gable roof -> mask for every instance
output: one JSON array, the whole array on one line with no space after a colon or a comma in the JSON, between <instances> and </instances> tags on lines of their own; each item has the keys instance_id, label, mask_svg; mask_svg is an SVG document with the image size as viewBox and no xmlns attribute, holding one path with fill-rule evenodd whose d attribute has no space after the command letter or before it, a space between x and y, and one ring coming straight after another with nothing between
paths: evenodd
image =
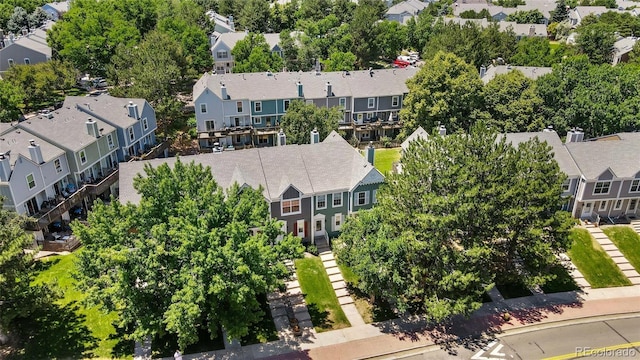
<instances>
[{"instance_id":1,"label":"gable roof","mask_svg":"<svg viewBox=\"0 0 640 360\"><path fill-rule=\"evenodd\" d=\"M48 21L40 27L25 35L16 36L13 41L9 41L10 35L6 35L4 40L5 44L4 48L0 49L0 52L12 46L20 46L40 53L50 58L52 55L52 50L47 43L47 30L51 29L54 23L53 21Z\"/></svg>"},{"instance_id":2,"label":"gable roof","mask_svg":"<svg viewBox=\"0 0 640 360\"><path fill-rule=\"evenodd\" d=\"M205 73L194 86L193 95L194 101L206 90L214 92L221 99L221 84L225 85L230 100L247 99L254 100L293 99L298 98L298 80L303 86L304 98L311 99L326 98L326 85L328 81L332 86L332 92L335 97L368 97L398 95L407 93L406 80L416 74L418 69L409 67L404 69L387 69L373 70L373 77L367 70L346 72L298 72L214 74Z\"/></svg>"},{"instance_id":3,"label":"gable roof","mask_svg":"<svg viewBox=\"0 0 640 360\"><path fill-rule=\"evenodd\" d=\"M215 43L212 47L212 49L216 47L219 43L223 43L231 49L233 49L237 42L243 39L247 36L248 32L227 32L225 33L221 33L217 38ZM270 49L272 50L279 44L280 38L280 33L265 33L261 35L263 35Z\"/></svg>"},{"instance_id":4,"label":"gable roof","mask_svg":"<svg viewBox=\"0 0 640 360\"><path fill-rule=\"evenodd\" d=\"M19 123L18 127L32 133L48 139L53 142L73 152L78 151L95 142L96 138L88 134L86 123L87 119L91 117L75 108L61 108L50 113L51 119L44 115L40 115ZM115 131L114 127L98 119L93 118L97 123L99 129L105 134Z\"/></svg>"},{"instance_id":5,"label":"gable roof","mask_svg":"<svg viewBox=\"0 0 640 360\"><path fill-rule=\"evenodd\" d=\"M427 7L428 7L429 3L416 0L407 0L396 4L392 6L387 10L386 15L399 15L405 13L413 15L416 15Z\"/></svg>"},{"instance_id":6,"label":"gable roof","mask_svg":"<svg viewBox=\"0 0 640 360\"><path fill-rule=\"evenodd\" d=\"M403 151L407 151L409 147L411 142L416 140L419 139L427 139L429 136L427 132L420 126L402 142L401 147Z\"/></svg>"},{"instance_id":7,"label":"gable roof","mask_svg":"<svg viewBox=\"0 0 640 360\"><path fill-rule=\"evenodd\" d=\"M555 131L543 131L539 132L533 132L511 133L504 134L506 141L517 147L521 143L536 137L541 141L548 142L546 143L553 148L554 158L557 161L561 171L563 171L567 176L572 177L580 176L580 170L571 156L567 148Z\"/></svg>"},{"instance_id":8,"label":"gable roof","mask_svg":"<svg viewBox=\"0 0 640 360\"><path fill-rule=\"evenodd\" d=\"M262 185L264 197L272 201L278 201L282 193L291 186L304 194L324 193L350 190L360 184L380 183L384 181L383 175L376 169L355 149L344 140L339 141L331 135L330 140L315 144L267 147L187 156L180 158L183 163L195 162L210 167L214 178L220 186L226 189L236 182L240 185L246 184L255 188ZM140 196L133 187L133 180L138 173L143 174L145 163L156 167L164 163L173 166L178 158L167 158L125 163L120 163L120 201L136 203L140 201Z\"/></svg>"},{"instance_id":9,"label":"gable roof","mask_svg":"<svg viewBox=\"0 0 640 360\"><path fill-rule=\"evenodd\" d=\"M633 178L640 169L640 159L637 155L640 150L640 133L618 133L616 137L608 137L602 140L596 139L590 141L578 142L573 142L565 144L569 152L579 168L587 179L595 179L609 168L616 177L625 178Z\"/></svg>"},{"instance_id":10,"label":"gable roof","mask_svg":"<svg viewBox=\"0 0 640 360\"><path fill-rule=\"evenodd\" d=\"M0 153L9 154L11 166L14 167L20 153L22 155L28 159L32 159L29 151L30 141L34 140L36 144L40 146L44 162L48 162L64 154L65 151L41 138L18 128L13 128L15 129L0 136Z\"/></svg>"},{"instance_id":11,"label":"gable roof","mask_svg":"<svg viewBox=\"0 0 640 360\"><path fill-rule=\"evenodd\" d=\"M500 65L489 65L486 69L484 76L481 76L481 80L486 84L493 79L498 75L506 74L514 70L517 70L524 74L528 78L534 80L541 76L548 74L552 72L552 67L530 67L522 66Z\"/></svg>"},{"instance_id":12,"label":"gable roof","mask_svg":"<svg viewBox=\"0 0 640 360\"><path fill-rule=\"evenodd\" d=\"M130 101L137 105L140 116L146 103L146 99L134 98L119 98L106 94L93 97L87 96L67 96L63 104L63 108L69 109L74 108L89 115L94 115L106 120L122 128L127 128L137 123L139 120L130 117L127 107Z\"/></svg>"}]
</instances>

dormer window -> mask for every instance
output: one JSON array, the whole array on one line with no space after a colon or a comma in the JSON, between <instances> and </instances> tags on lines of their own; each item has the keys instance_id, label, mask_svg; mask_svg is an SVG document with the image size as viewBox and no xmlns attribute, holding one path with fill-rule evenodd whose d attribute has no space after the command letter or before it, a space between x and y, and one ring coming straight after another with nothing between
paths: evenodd
<instances>
[{"instance_id":1,"label":"dormer window","mask_svg":"<svg viewBox=\"0 0 640 360\"><path fill-rule=\"evenodd\" d=\"M632 180L629 192L640 192L640 179L635 179L633 180Z\"/></svg>"},{"instance_id":2,"label":"dormer window","mask_svg":"<svg viewBox=\"0 0 640 360\"><path fill-rule=\"evenodd\" d=\"M288 215L297 214L301 212L300 207L300 199L298 198L299 199L282 200L281 205L282 210L281 213L283 215Z\"/></svg>"},{"instance_id":3,"label":"dormer window","mask_svg":"<svg viewBox=\"0 0 640 360\"><path fill-rule=\"evenodd\" d=\"M608 194L610 190L611 181L597 181L595 185L593 193L595 195L602 194L600 195Z\"/></svg>"}]
</instances>

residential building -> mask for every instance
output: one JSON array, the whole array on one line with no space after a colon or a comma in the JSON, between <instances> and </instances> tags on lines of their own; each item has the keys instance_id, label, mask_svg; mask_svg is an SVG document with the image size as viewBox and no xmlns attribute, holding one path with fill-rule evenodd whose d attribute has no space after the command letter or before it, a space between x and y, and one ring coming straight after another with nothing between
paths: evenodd
<instances>
[{"instance_id":1,"label":"residential building","mask_svg":"<svg viewBox=\"0 0 640 360\"><path fill-rule=\"evenodd\" d=\"M70 5L70 1L61 1L59 2L54 2L45 4L41 7L44 11L48 13L52 21L58 21L65 13L69 11Z\"/></svg>"},{"instance_id":2,"label":"residential building","mask_svg":"<svg viewBox=\"0 0 640 360\"><path fill-rule=\"evenodd\" d=\"M505 74L515 70L519 71L527 77L534 80L541 76L548 74L552 72L552 67L527 67L523 66L501 65L490 65L487 67L482 66L480 69L480 77L482 81L486 84L498 75Z\"/></svg>"},{"instance_id":3,"label":"residential building","mask_svg":"<svg viewBox=\"0 0 640 360\"><path fill-rule=\"evenodd\" d=\"M362 209L371 208L377 201L376 196L378 188L384 181L383 175L336 132L332 132L324 141L320 142L318 136L310 135L313 143L305 145L287 145L218 153L211 153L181 157L182 162L193 162L209 167L216 182L225 189L236 183L242 187L247 186L255 188L262 186L265 199L269 204L270 216L282 221L283 230L299 237L305 242L313 243L318 239L324 239L338 235L347 216ZM165 163L172 167L177 158L167 158L144 161L123 163L120 167L120 201L136 203L140 202L140 196L133 187L133 179L139 174L144 174L144 166L149 164L155 167ZM373 149L369 155L373 158Z\"/></svg>"},{"instance_id":4,"label":"residential building","mask_svg":"<svg viewBox=\"0 0 640 360\"><path fill-rule=\"evenodd\" d=\"M505 21L508 16L519 11L525 11L538 10L543 15L543 19L542 23L546 25L549 23L550 15L550 11L554 11L556 4L554 3L540 2L535 2L525 5L519 5L513 8L509 7L498 6L486 3L459 3L454 3L453 14L455 17L459 17L461 13L468 11L475 11L477 14L484 10L488 11L493 21L499 21L497 22Z\"/></svg>"},{"instance_id":5,"label":"residential building","mask_svg":"<svg viewBox=\"0 0 640 360\"><path fill-rule=\"evenodd\" d=\"M298 100L324 107L338 107L344 112L339 124L341 130L349 136L354 136L363 141L376 140L383 136L394 136L402 126L398 120L398 112L403 107L404 96L409 92L405 82L418 71L414 68L361 71L339 72L300 72L225 74L205 74L194 86L193 98L195 107L199 142L202 148L211 148L217 143L225 147L267 146L275 145L279 128L279 121L286 111L291 101Z\"/></svg>"},{"instance_id":6,"label":"residential building","mask_svg":"<svg viewBox=\"0 0 640 360\"><path fill-rule=\"evenodd\" d=\"M214 60L215 72L219 74L231 73L234 65L234 60L231 52L237 42L245 38L247 34L246 32L228 32L219 34L212 45L211 50ZM280 37L279 33L270 33L266 34L263 34L271 52L282 56L282 50L279 44Z\"/></svg>"},{"instance_id":7,"label":"residential building","mask_svg":"<svg viewBox=\"0 0 640 360\"><path fill-rule=\"evenodd\" d=\"M46 31L51 28L53 22L49 21L40 28L30 31L25 29L19 34L12 34L14 33L5 34L0 29L0 73L7 71L11 66L25 64L27 65L45 62L50 60L52 55L52 50L48 45L46 39Z\"/></svg>"},{"instance_id":8,"label":"residential building","mask_svg":"<svg viewBox=\"0 0 640 360\"><path fill-rule=\"evenodd\" d=\"M496 23L502 32L509 31L513 32L518 40L519 40L525 37L547 37L548 33L545 24L519 24L515 22L507 21L501 21L497 22L484 19L467 19L456 17L451 18L447 17L442 19L447 23L455 23L462 26L468 23L472 23L482 28L485 28Z\"/></svg>"},{"instance_id":9,"label":"residential building","mask_svg":"<svg viewBox=\"0 0 640 360\"><path fill-rule=\"evenodd\" d=\"M629 62L629 54L632 50L638 39L634 36L631 37L627 37L618 39L614 44L614 49L612 61L612 64L615 65L622 62Z\"/></svg>"},{"instance_id":10,"label":"residential building","mask_svg":"<svg viewBox=\"0 0 640 360\"><path fill-rule=\"evenodd\" d=\"M603 6L577 6L569 11L569 21L573 27L577 27L580 23L586 16L591 15L599 16L604 13L609 11L613 11L613 9L609 9Z\"/></svg>"},{"instance_id":11,"label":"residential building","mask_svg":"<svg viewBox=\"0 0 640 360\"><path fill-rule=\"evenodd\" d=\"M404 24L411 18L418 15L421 12L428 6L430 2L425 2L418 0L407 0L390 6L385 15L386 20L395 21Z\"/></svg>"},{"instance_id":12,"label":"residential building","mask_svg":"<svg viewBox=\"0 0 640 360\"><path fill-rule=\"evenodd\" d=\"M93 97L67 96L62 107L68 110L74 109L84 114L88 117L94 118L104 122L114 127L117 133L117 142L110 140L109 147L119 143L117 154L118 162L127 161L132 157L142 155L157 143L155 133L157 126L155 111L145 99L127 98L118 98L105 94Z\"/></svg>"},{"instance_id":13,"label":"residential building","mask_svg":"<svg viewBox=\"0 0 640 360\"><path fill-rule=\"evenodd\" d=\"M235 32L235 25L233 16L226 17L220 14L219 14L212 10L206 12L206 14L209 18L214 24L214 34L220 35L221 33Z\"/></svg>"}]
</instances>

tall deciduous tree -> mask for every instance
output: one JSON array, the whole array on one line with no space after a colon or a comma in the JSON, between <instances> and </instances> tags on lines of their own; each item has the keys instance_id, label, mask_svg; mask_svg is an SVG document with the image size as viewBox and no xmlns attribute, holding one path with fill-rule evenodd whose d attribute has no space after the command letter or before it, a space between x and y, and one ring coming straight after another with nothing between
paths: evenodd
<instances>
[{"instance_id":1,"label":"tall deciduous tree","mask_svg":"<svg viewBox=\"0 0 640 360\"><path fill-rule=\"evenodd\" d=\"M339 121L343 116L342 112L336 108L322 108L318 107L313 104L307 104L298 100L291 102L287 111L280 121L280 126L287 137L287 143L292 144L306 144L310 143L310 133L314 128L318 130L320 134L320 139L324 139L332 130L337 130Z\"/></svg>"},{"instance_id":2,"label":"tall deciduous tree","mask_svg":"<svg viewBox=\"0 0 640 360\"><path fill-rule=\"evenodd\" d=\"M403 108L400 112L400 117L404 122L405 137L419 126L428 129L432 129L439 125L445 125L451 132L460 129L468 130L474 121L473 114L475 110L482 107L482 97L481 93L483 84L476 69L457 56L450 53L438 52L432 59L427 60L425 64L415 76L407 81L409 92L405 99Z\"/></svg>"},{"instance_id":3,"label":"tall deciduous tree","mask_svg":"<svg viewBox=\"0 0 640 360\"><path fill-rule=\"evenodd\" d=\"M198 341L198 331L205 328L214 338L222 326L231 338L243 337L264 315L257 296L276 290L290 274L283 261L288 258L300 256L303 250L300 240L290 235L276 243L280 230L278 223L269 217L269 211L261 189L241 188L236 184L224 192L213 179L210 168L177 160L172 168L165 164L153 168L147 164L144 174L135 178L134 187L142 197L138 205L122 204L114 200L110 205L98 204L88 216L88 225L73 223L72 228L83 242L84 250L79 255L79 285L88 295L89 300L102 305L108 311L117 311L123 326L132 330L132 337L138 340L167 333L176 334L181 348ZM252 230L258 230L258 234L252 235Z\"/></svg>"},{"instance_id":4,"label":"tall deciduous tree","mask_svg":"<svg viewBox=\"0 0 640 360\"><path fill-rule=\"evenodd\" d=\"M353 48L352 52L356 55L358 63L361 68L366 66L378 56L379 50L379 44L376 42L379 30L375 24L380 19L377 7L364 3L360 3L356 8L350 27L351 35L353 39L357 39L353 44Z\"/></svg>"},{"instance_id":5,"label":"tall deciduous tree","mask_svg":"<svg viewBox=\"0 0 640 360\"><path fill-rule=\"evenodd\" d=\"M241 73L246 72L281 71L284 63L281 57L276 54L271 52L269 45L262 34L248 33L244 39L238 41L231 52L234 57L234 72Z\"/></svg>"},{"instance_id":6,"label":"tall deciduous tree","mask_svg":"<svg viewBox=\"0 0 640 360\"><path fill-rule=\"evenodd\" d=\"M548 146L536 139L522 143L516 148L487 128L486 124L478 123L467 133L416 140L402 156L403 173L394 175L378 193L378 206L372 210L347 219L335 248L339 259L349 265L360 279L358 287L373 297L380 297L397 304L399 309L423 312L431 319L442 320L457 314L468 314L481 306L481 295L495 282L513 281L517 277L529 285L543 284L553 277L547 270L558 262L555 256L568 246L568 232L573 223L568 213L560 210L563 199L561 195L564 178Z\"/></svg>"},{"instance_id":7,"label":"tall deciduous tree","mask_svg":"<svg viewBox=\"0 0 640 360\"><path fill-rule=\"evenodd\" d=\"M527 37L518 41L515 53L509 58L509 62L514 65L521 66L531 66L538 67L551 66L554 62L554 58L551 53L551 47L548 39L539 37Z\"/></svg>"},{"instance_id":8,"label":"tall deciduous tree","mask_svg":"<svg viewBox=\"0 0 640 360\"><path fill-rule=\"evenodd\" d=\"M577 47L579 48L580 52L587 55L590 61L594 64L599 64L610 63L612 60L614 49L615 37L613 32L611 26L606 24L598 23L580 27L578 31L578 36L576 42Z\"/></svg>"},{"instance_id":9,"label":"tall deciduous tree","mask_svg":"<svg viewBox=\"0 0 640 360\"><path fill-rule=\"evenodd\" d=\"M344 53L342 52L333 52L328 59L321 61L324 66L324 71L343 71L354 70L355 67L356 57L353 53L349 52Z\"/></svg>"},{"instance_id":10,"label":"tall deciduous tree","mask_svg":"<svg viewBox=\"0 0 640 360\"><path fill-rule=\"evenodd\" d=\"M380 49L380 55L388 59L395 59L407 45L407 31L405 26L396 21L383 20L376 25L378 34L376 40Z\"/></svg>"},{"instance_id":11,"label":"tall deciduous tree","mask_svg":"<svg viewBox=\"0 0 640 360\"><path fill-rule=\"evenodd\" d=\"M240 12L238 20L239 24L247 31L257 33L263 33L267 32L269 23L270 11L269 3L262 0L248 0Z\"/></svg>"},{"instance_id":12,"label":"tall deciduous tree","mask_svg":"<svg viewBox=\"0 0 640 360\"><path fill-rule=\"evenodd\" d=\"M4 80L0 80L0 122L7 122L18 121L21 114L21 110L25 96L24 91L19 87L15 86L9 82Z\"/></svg>"}]
</instances>

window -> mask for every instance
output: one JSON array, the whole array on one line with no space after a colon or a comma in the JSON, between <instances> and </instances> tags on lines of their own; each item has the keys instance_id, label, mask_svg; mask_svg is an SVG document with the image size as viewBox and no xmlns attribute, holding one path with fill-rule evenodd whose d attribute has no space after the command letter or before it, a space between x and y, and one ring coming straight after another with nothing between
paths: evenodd
<instances>
[{"instance_id":1,"label":"window","mask_svg":"<svg viewBox=\"0 0 640 360\"><path fill-rule=\"evenodd\" d=\"M339 98L339 107L342 109L346 109L346 98L342 97L344 98Z\"/></svg>"},{"instance_id":2,"label":"window","mask_svg":"<svg viewBox=\"0 0 640 360\"><path fill-rule=\"evenodd\" d=\"M569 191L570 186L570 182L569 180L565 180L562 185L562 191L565 192Z\"/></svg>"},{"instance_id":3,"label":"window","mask_svg":"<svg viewBox=\"0 0 640 360\"><path fill-rule=\"evenodd\" d=\"M30 174L26 176L26 179L29 189L33 189L36 185L35 179L33 174Z\"/></svg>"},{"instance_id":4,"label":"window","mask_svg":"<svg viewBox=\"0 0 640 360\"><path fill-rule=\"evenodd\" d=\"M80 160L81 160L81 164L85 164L87 161L86 154L84 150L81 150L79 154Z\"/></svg>"},{"instance_id":5,"label":"window","mask_svg":"<svg viewBox=\"0 0 640 360\"><path fill-rule=\"evenodd\" d=\"M316 198L316 208L319 209L326 209L327 205L326 200L326 195L317 195Z\"/></svg>"},{"instance_id":6,"label":"window","mask_svg":"<svg viewBox=\"0 0 640 360\"><path fill-rule=\"evenodd\" d=\"M283 200L281 205L282 209L282 215L300 213L300 199L293 199L291 200Z\"/></svg>"},{"instance_id":7,"label":"window","mask_svg":"<svg viewBox=\"0 0 640 360\"><path fill-rule=\"evenodd\" d=\"M262 124L262 117L254 117L253 120L254 124Z\"/></svg>"},{"instance_id":8,"label":"window","mask_svg":"<svg viewBox=\"0 0 640 360\"><path fill-rule=\"evenodd\" d=\"M200 111L202 114L206 114L207 112L207 104L203 103L201 104L200 105Z\"/></svg>"},{"instance_id":9,"label":"window","mask_svg":"<svg viewBox=\"0 0 640 360\"><path fill-rule=\"evenodd\" d=\"M135 136L133 128L134 127L130 127L128 130L129 133L129 137L132 142L135 138Z\"/></svg>"},{"instance_id":10,"label":"window","mask_svg":"<svg viewBox=\"0 0 640 360\"><path fill-rule=\"evenodd\" d=\"M341 207L342 205L342 193L335 193L333 194L332 195L333 205L334 209L336 207Z\"/></svg>"},{"instance_id":11,"label":"window","mask_svg":"<svg viewBox=\"0 0 640 360\"><path fill-rule=\"evenodd\" d=\"M107 140L109 148L110 149L112 149L114 146L113 138L111 134L108 134L107 136Z\"/></svg>"},{"instance_id":12,"label":"window","mask_svg":"<svg viewBox=\"0 0 640 360\"><path fill-rule=\"evenodd\" d=\"M30 59L28 58L24 58L24 64L29 65L30 65Z\"/></svg>"},{"instance_id":13,"label":"window","mask_svg":"<svg viewBox=\"0 0 640 360\"><path fill-rule=\"evenodd\" d=\"M599 210L601 211L606 210L608 202L609 201L604 201L600 202L599 206Z\"/></svg>"},{"instance_id":14,"label":"window","mask_svg":"<svg viewBox=\"0 0 640 360\"><path fill-rule=\"evenodd\" d=\"M359 206L363 206L368 204L369 203L368 192L358 192L357 194L356 192L356 197L357 205Z\"/></svg>"},{"instance_id":15,"label":"window","mask_svg":"<svg viewBox=\"0 0 640 360\"><path fill-rule=\"evenodd\" d=\"M636 179L632 181L631 184L629 192L640 192L640 179Z\"/></svg>"},{"instance_id":16,"label":"window","mask_svg":"<svg viewBox=\"0 0 640 360\"><path fill-rule=\"evenodd\" d=\"M374 113L367 113L367 119L371 119L374 118Z\"/></svg>"},{"instance_id":17,"label":"window","mask_svg":"<svg viewBox=\"0 0 640 360\"><path fill-rule=\"evenodd\" d=\"M372 203L375 204L377 203L377 190L373 190L372 193Z\"/></svg>"},{"instance_id":18,"label":"window","mask_svg":"<svg viewBox=\"0 0 640 360\"><path fill-rule=\"evenodd\" d=\"M254 103L254 111L257 112L261 112L262 110L262 103L259 101L258 101Z\"/></svg>"},{"instance_id":19,"label":"window","mask_svg":"<svg viewBox=\"0 0 640 360\"><path fill-rule=\"evenodd\" d=\"M61 163L60 159L55 159L54 163L54 167L55 167L57 173L59 173L63 171L61 164Z\"/></svg>"},{"instance_id":20,"label":"window","mask_svg":"<svg viewBox=\"0 0 640 360\"><path fill-rule=\"evenodd\" d=\"M342 218L342 214L340 213L338 213L334 215L333 220L334 218L333 225L333 231L339 231L341 230Z\"/></svg>"},{"instance_id":21,"label":"window","mask_svg":"<svg viewBox=\"0 0 640 360\"><path fill-rule=\"evenodd\" d=\"M393 96L392 99L392 107L396 107L399 106L399 96Z\"/></svg>"},{"instance_id":22,"label":"window","mask_svg":"<svg viewBox=\"0 0 640 360\"><path fill-rule=\"evenodd\" d=\"M14 64L14 60L12 59L8 59L8 64L9 66L13 66Z\"/></svg>"},{"instance_id":23,"label":"window","mask_svg":"<svg viewBox=\"0 0 640 360\"><path fill-rule=\"evenodd\" d=\"M243 105L241 101L238 101L236 104L237 108L237 112L239 113L243 112Z\"/></svg>"},{"instance_id":24,"label":"window","mask_svg":"<svg viewBox=\"0 0 640 360\"><path fill-rule=\"evenodd\" d=\"M216 54L217 58L224 59L228 58L228 52L225 50L218 50Z\"/></svg>"},{"instance_id":25,"label":"window","mask_svg":"<svg viewBox=\"0 0 640 360\"><path fill-rule=\"evenodd\" d=\"M148 127L148 122L147 118L143 118L142 124L143 122L143 128L144 130L148 130L149 126Z\"/></svg>"},{"instance_id":26,"label":"window","mask_svg":"<svg viewBox=\"0 0 640 360\"><path fill-rule=\"evenodd\" d=\"M635 212L637 204L637 199L631 199L629 203L629 205L627 211L630 212Z\"/></svg>"},{"instance_id":27,"label":"window","mask_svg":"<svg viewBox=\"0 0 640 360\"><path fill-rule=\"evenodd\" d=\"M216 66L216 71L220 73L224 73L225 68L223 67L225 66Z\"/></svg>"},{"instance_id":28,"label":"window","mask_svg":"<svg viewBox=\"0 0 640 360\"><path fill-rule=\"evenodd\" d=\"M290 103L290 100L284 100L283 105L284 103L284 111L287 111L289 107Z\"/></svg>"},{"instance_id":29,"label":"window","mask_svg":"<svg viewBox=\"0 0 640 360\"><path fill-rule=\"evenodd\" d=\"M611 182L609 181L598 181L600 182L596 182L594 189L593 194L608 194L610 189Z\"/></svg>"},{"instance_id":30,"label":"window","mask_svg":"<svg viewBox=\"0 0 640 360\"><path fill-rule=\"evenodd\" d=\"M370 108L370 109L375 107L375 98L368 98L368 108Z\"/></svg>"},{"instance_id":31,"label":"window","mask_svg":"<svg viewBox=\"0 0 640 360\"><path fill-rule=\"evenodd\" d=\"M620 199L618 199L615 204L614 210L620 210L622 207L622 200Z\"/></svg>"}]
</instances>

